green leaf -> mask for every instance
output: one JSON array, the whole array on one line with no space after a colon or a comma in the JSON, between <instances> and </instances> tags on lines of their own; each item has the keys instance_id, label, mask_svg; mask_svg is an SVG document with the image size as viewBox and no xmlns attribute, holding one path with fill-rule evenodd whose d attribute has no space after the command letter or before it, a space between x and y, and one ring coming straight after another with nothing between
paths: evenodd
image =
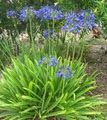
<instances>
[{"instance_id":1,"label":"green leaf","mask_svg":"<svg viewBox=\"0 0 107 120\"><path fill-rule=\"evenodd\" d=\"M47 111L48 113L52 110L59 104L63 97L63 94L61 97L56 100L56 101L51 104L53 105L50 105Z\"/></svg>"},{"instance_id":2,"label":"green leaf","mask_svg":"<svg viewBox=\"0 0 107 120\"><path fill-rule=\"evenodd\" d=\"M49 117L58 116L62 114L62 115L66 113L66 110L62 110L62 111L50 112L52 113L46 114L47 119Z\"/></svg>"}]
</instances>

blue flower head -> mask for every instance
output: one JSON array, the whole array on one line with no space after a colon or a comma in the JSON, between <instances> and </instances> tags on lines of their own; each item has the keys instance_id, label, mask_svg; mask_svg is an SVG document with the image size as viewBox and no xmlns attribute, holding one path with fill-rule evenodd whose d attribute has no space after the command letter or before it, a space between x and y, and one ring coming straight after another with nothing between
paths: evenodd
<instances>
[{"instance_id":1,"label":"blue flower head","mask_svg":"<svg viewBox=\"0 0 107 120\"><path fill-rule=\"evenodd\" d=\"M58 37L58 33L54 32L50 29L51 30L46 30L44 31L44 35L42 35L46 38L51 37L49 38L56 39Z\"/></svg>"},{"instance_id":2,"label":"blue flower head","mask_svg":"<svg viewBox=\"0 0 107 120\"><path fill-rule=\"evenodd\" d=\"M38 65L39 67L44 60L45 62L46 57L44 57L40 60L39 60Z\"/></svg>"},{"instance_id":3,"label":"blue flower head","mask_svg":"<svg viewBox=\"0 0 107 120\"><path fill-rule=\"evenodd\" d=\"M62 28L62 30L66 30L68 32L69 31L74 33L75 34L80 33L83 29L85 31L93 28L94 26L95 28L95 23L94 19L95 19L93 12L92 12L85 10L81 10L80 12L76 12L72 11L69 13L67 15L65 19L65 24Z\"/></svg>"},{"instance_id":4,"label":"blue flower head","mask_svg":"<svg viewBox=\"0 0 107 120\"><path fill-rule=\"evenodd\" d=\"M16 11L11 9L12 10L8 10L6 14L7 18L16 18L17 16L17 15Z\"/></svg>"},{"instance_id":5,"label":"blue flower head","mask_svg":"<svg viewBox=\"0 0 107 120\"><path fill-rule=\"evenodd\" d=\"M38 65L39 67L42 63L43 64L51 66L56 66L58 63L56 59L50 55L49 58L44 57L40 60L39 60Z\"/></svg>"},{"instance_id":6,"label":"blue flower head","mask_svg":"<svg viewBox=\"0 0 107 120\"><path fill-rule=\"evenodd\" d=\"M70 79L73 75L73 73L72 73L70 68L66 66L63 66L59 68L56 74L57 78L59 78L63 77L65 79Z\"/></svg>"},{"instance_id":7,"label":"blue flower head","mask_svg":"<svg viewBox=\"0 0 107 120\"><path fill-rule=\"evenodd\" d=\"M63 18L63 13L57 8L53 6L42 6L39 10L34 12L37 18L41 19L41 21L48 20L53 20L51 19L59 20Z\"/></svg>"},{"instance_id":8,"label":"blue flower head","mask_svg":"<svg viewBox=\"0 0 107 120\"><path fill-rule=\"evenodd\" d=\"M48 66L54 66L55 64L55 67L58 63L58 61L55 61L57 60L50 55L49 57L50 61L48 64L50 65Z\"/></svg>"},{"instance_id":9,"label":"blue flower head","mask_svg":"<svg viewBox=\"0 0 107 120\"><path fill-rule=\"evenodd\" d=\"M52 34L52 30L51 29L49 30L45 30L44 33L44 37L46 38L50 37L48 36Z\"/></svg>"},{"instance_id":10,"label":"blue flower head","mask_svg":"<svg viewBox=\"0 0 107 120\"><path fill-rule=\"evenodd\" d=\"M32 7L24 7L20 12L19 16L20 20L24 22L26 19L26 18L31 17L33 17L34 13L34 11Z\"/></svg>"}]
</instances>

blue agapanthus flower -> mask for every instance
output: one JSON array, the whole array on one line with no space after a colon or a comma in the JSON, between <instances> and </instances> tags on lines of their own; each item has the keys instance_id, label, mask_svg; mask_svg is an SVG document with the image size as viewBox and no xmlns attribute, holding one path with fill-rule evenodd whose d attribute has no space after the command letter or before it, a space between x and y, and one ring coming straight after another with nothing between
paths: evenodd
<instances>
[{"instance_id":1,"label":"blue agapanthus flower","mask_svg":"<svg viewBox=\"0 0 107 120\"><path fill-rule=\"evenodd\" d=\"M36 16L36 17L41 19L41 21L48 20L53 20L51 19L58 20L59 20L63 18L63 14L57 7L51 6L42 6L38 11L34 11L34 12Z\"/></svg>"},{"instance_id":2,"label":"blue agapanthus flower","mask_svg":"<svg viewBox=\"0 0 107 120\"><path fill-rule=\"evenodd\" d=\"M73 73L72 73L70 68L66 66L63 66L59 68L56 74L57 78L59 78L63 77L65 79L70 79L73 75Z\"/></svg>"},{"instance_id":3,"label":"blue agapanthus flower","mask_svg":"<svg viewBox=\"0 0 107 120\"><path fill-rule=\"evenodd\" d=\"M42 62L47 58L45 57L43 57L40 61L39 59L38 66L40 66Z\"/></svg>"},{"instance_id":4,"label":"blue agapanthus flower","mask_svg":"<svg viewBox=\"0 0 107 120\"><path fill-rule=\"evenodd\" d=\"M6 13L7 18L16 18L17 16L17 12L15 10L11 9L12 10L8 10Z\"/></svg>"},{"instance_id":5,"label":"blue agapanthus flower","mask_svg":"<svg viewBox=\"0 0 107 120\"><path fill-rule=\"evenodd\" d=\"M58 62L55 58L50 55L47 59L47 57L43 57L40 61L39 59L38 66L40 66L43 62L43 64L51 66L55 66L59 63Z\"/></svg>"},{"instance_id":6,"label":"blue agapanthus flower","mask_svg":"<svg viewBox=\"0 0 107 120\"><path fill-rule=\"evenodd\" d=\"M51 37L49 38L56 39L58 37L58 33L54 32L50 29L51 30L45 30L43 36L46 38Z\"/></svg>"},{"instance_id":7,"label":"blue agapanthus flower","mask_svg":"<svg viewBox=\"0 0 107 120\"><path fill-rule=\"evenodd\" d=\"M81 10L80 12L76 12L72 11L69 13L67 15L65 19L65 24L62 28L62 30L66 30L68 33L68 31L72 32L76 34L76 33L80 33L82 30L86 30L84 31L92 29L94 26L95 28L95 18L93 12L92 12L85 10Z\"/></svg>"},{"instance_id":8,"label":"blue agapanthus flower","mask_svg":"<svg viewBox=\"0 0 107 120\"><path fill-rule=\"evenodd\" d=\"M28 16L31 17L34 15L34 9L31 7L25 7L20 11L19 18L20 20L24 22Z\"/></svg>"},{"instance_id":9,"label":"blue agapanthus flower","mask_svg":"<svg viewBox=\"0 0 107 120\"><path fill-rule=\"evenodd\" d=\"M55 58L50 55L49 57L50 61L46 63L50 65L48 66L54 66L55 64L55 67L58 63L58 62Z\"/></svg>"}]
</instances>

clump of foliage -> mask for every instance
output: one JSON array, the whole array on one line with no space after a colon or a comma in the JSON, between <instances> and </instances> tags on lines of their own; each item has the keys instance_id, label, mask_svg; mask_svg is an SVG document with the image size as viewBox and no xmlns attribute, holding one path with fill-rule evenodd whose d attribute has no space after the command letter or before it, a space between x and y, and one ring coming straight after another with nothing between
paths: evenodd
<instances>
[{"instance_id":1,"label":"clump of foliage","mask_svg":"<svg viewBox=\"0 0 107 120\"><path fill-rule=\"evenodd\" d=\"M16 60L12 60L13 62L12 66L3 71L3 75L0 84L1 89L0 90L0 110L3 112L0 114L0 118L9 119L16 119L25 120L32 119L36 120L38 119L43 120L55 118L72 119L89 119L91 115L96 115L101 113L102 112L95 111L94 107L99 106L99 105L105 103L97 99L97 96L91 96L87 94L90 91L96 88L95 82L94 79L96 75L96 73L91 74L91 76L87 77L85 70L86 65L82 64L81 65L81 60L74 61L70 61L70 58L63 60L61 57L57 59L52 56L46 56L41 59L38 62L36 56L34 62L32 62L26 55L23 62L22 61L18 59Z\"/></svg>"}]
</instances>

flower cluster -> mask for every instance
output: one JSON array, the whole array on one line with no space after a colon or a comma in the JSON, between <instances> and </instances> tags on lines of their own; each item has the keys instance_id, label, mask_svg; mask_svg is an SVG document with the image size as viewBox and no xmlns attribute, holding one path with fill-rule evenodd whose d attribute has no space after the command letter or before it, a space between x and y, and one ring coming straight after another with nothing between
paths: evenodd
<instances>
[{"instance_id":1,"label":"flower cluster","mask_svg":"<svg viewBox=\"0 0 107 120\"><path fill-rule=\"evenodd\" d=\"M37 11L34 11L34 12L36 16L36 17L41 19L41 21L48 20L53 20L51 19L59 20L63 18L63 13L57 8L53 6L42 6L44 7L40 7L42 8Z\"/></svg>"},{"instance_id":2,"label":"flower cluster","mask_svg":"<svg viewBox=\"0 0 107 120\"><path fill-rule=\"evenodd\" d=\"M24 22L28 16L31 17L34 15L34 11L32 7L25 7L20 11L19 18L20 20Z\"/></svg>"},{"instance_id":3,"label":"flower cluster","mask_svg":"<svg viewBox=\"0 0 107 120\"><path fill-rule=\"evenodd\" d=\"M53 32L51 29L49 30L45 30L44 33L44 37L46 38L51 37L49 38L56 39L58 37L58 33Z\"/></svg>"},{"instance_id":4,"label":"flower cluster","mask_svg":"<svg viewBox=\"0 0 107 120\"><path fill-rule=\"evenodd\" d=\"M65 79L70 79L73 75L73 74L70 69L70 68L66 66L63 66L59 68L56 74L57 78L59 78L63 77Z\"/></svg>"},{"instance_id":5,"label":"flower cluster","mask_svg":"<svg viewBox=\"0 0 107 120\"><path fill-rule=\"evenodd\" d=\"M50 66L56 66L58 63L55 58L53 58L50 54L49 58L44 57L38 62L38 66L39 66L43 63Z\"/></svg>"},{"instance_id":6,"label":"flower cluster","mask_svg":"<svg viewBox=\"0 0 107 120\"><path fill-rule=\"evenodd\" d=\"M11 9L12 10L8 10L6 14L7 18L16 18L17 16L17 15L16 11Z\"/></svg>"},{"instance_id":7,"label":"flower cluster","mask_svg":"<svg viewBox=\"0 0 107 120\"><path fill-rule=\"evenodd\" d=\"M76 34L76 33L80 33L82 30L86 30L91 29L94 27L95 27L95 23L94 19L95 19L93 12L90 12L86 10L81 10L80 12L76 12L72 11L68 14L67 15L65 19L65 24L62 28L62 30L66 30L68 33L68 31L72 32Z\"/></svg>"},{"instance_id":8,"label":"flower cluster","mask_svg":"<svg viewBox=\"0 0 107 120\"><path fill-rule=\"evenodd\" d=\"M35 10L31 7L24 7L20 12L19 17L21 21L25 21L25 20L28 16L29 15L31 17L35 14L38 19L39 17L41 21L49 19L48 20L56 19L54 20L59 20L63 18L63 14L57 7L51 6L43 6L37 11ZM11 10L7 11L7 17L12 17L16 14L15 10Z\"/></svg>"},{"instance_id":9,"label":"flower cluster","mask_svg":"<svg viewBox=\"0 0 107 120\"><path fill-rule=\"evenodd\" d=\"M57 79L58 78L69 79L73 76L73 72L72 74L70 67L65 66L61 66L61 68L60 66L56 74ZM38 65L39 67L42 63L43 64L51 66L55 66L58 65L58 61L55 61L57 60L50 55L49 58L45 57L44 57L40 60L39 60Z\"/></svg>"},{"instance_id":10,"label":"flower cluster","mask_svg":"<svg viewBox=\"0 0 107 120\"><path fill-rule=\"evenodd\" d=\"M39 59L38 66L40 66L41 65L44 60L45 62L46 57L43 57L40 61Z\"/></svg>"}]
</instances>

